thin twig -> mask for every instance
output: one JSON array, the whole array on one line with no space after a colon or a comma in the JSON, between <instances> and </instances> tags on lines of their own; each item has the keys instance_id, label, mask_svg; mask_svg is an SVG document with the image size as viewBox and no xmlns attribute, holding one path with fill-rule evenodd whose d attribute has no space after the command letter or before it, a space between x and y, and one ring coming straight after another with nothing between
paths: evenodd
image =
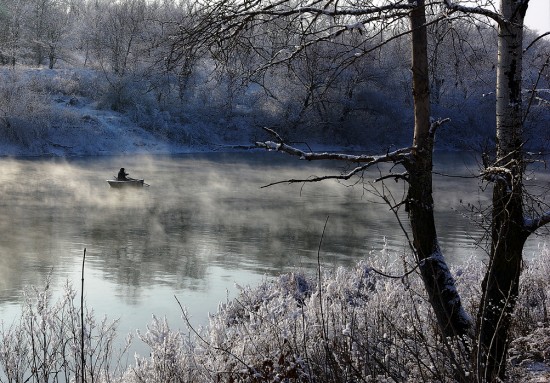
<instances>
[{"instance_id":1,"label":"thin twig","mask_svg":"<svg viewBox=\"0 0 550 383\"><path fill-rule=\"evenodd\" d=\"M323 331L323 335L326 345L326 341L328 337L327 330L325 329L324 314L323 310L322 293L322 282L321 278L322 278L320 258L320 253L323 240L327 225L330 216L327 216L323 229L321 237L319 242L317 254L318 277L319 291L319 297L321 317Z\"/></svg>"},{"instance_id":2,"label":"thin twig","mask_svg":"<svg viewBox=\"0 0 550 383\"><path fill-rule=\"evenodd\" d=\"M538 41L545 37L546 36L550 35L550 31L549 31L542 34L533 40L523 51L524 54Z\"/></svg>"},{"instance_id":3,"label":"thin twig","mask_svg":"<svg viewBox=\"0 0 550 383\"><path fill-rule=\"evenodd\" d=\"M432 171L432 174L450 178L454 178L471 179L475 179L483 177L480 175L456 175L445 173L434 171Z\"/></svg>"},{"instance_id":4,"label":"thin twig","mask_svg":"<svg viewBox=\"0 0 550 383\"><path fill-rule=\"evenodd\" d=\"M531 96L528 103L523 119L522 123L525 123L531 109L534 100L535 100L537 93L537 88L541 78L543 75L545 68L549 66L550 62L550 55L548 55L546 60L539 71L537 78L530 92L531 92ZM550 35L550 32L546 33Z\"/></svg>"},{"instance_id":5,"label":"thin twig","mask_svg":"<svg viewBox=\"0 0 550 383\"><path fill-rule=\"evenodd\" d=\"M369 266L369 270L381 276L392 279L403 279L414 272L414 271L420 267L420 263L417 263L414 268L401 275L395 275L387 274L374 268L370 267ZM429 259L428 257L426 260Z\"/></svg>"},{"instance_id":6,"label":"thin twig","mask_svg":"<svg viewBox=\"0 0 550 383\"><path fill-rule=\"evenodd\" d=\"M86 253L86 247L84 251L82 263L81 284L81 300L80 304L81 328L81 383L85 383L85 365L84 342L85 335L84 326L84 273Z\"/></svg>"}]
</instances>

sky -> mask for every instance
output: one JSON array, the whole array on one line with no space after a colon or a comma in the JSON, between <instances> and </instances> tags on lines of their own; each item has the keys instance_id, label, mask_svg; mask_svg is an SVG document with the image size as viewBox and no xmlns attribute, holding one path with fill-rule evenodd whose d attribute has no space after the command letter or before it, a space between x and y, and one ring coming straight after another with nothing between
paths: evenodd
<instances>
[{"instance_id":1,"label":"sky","mask_svg":"<svg viewBox=\"0 0 550 383\"><path fill-rule=\"evenodd\" d=\"M550 0L530 0L525 21L525 24L531 29L538 30L538 32L542 33L550 31Z\"/></svg>"}]
</instances>

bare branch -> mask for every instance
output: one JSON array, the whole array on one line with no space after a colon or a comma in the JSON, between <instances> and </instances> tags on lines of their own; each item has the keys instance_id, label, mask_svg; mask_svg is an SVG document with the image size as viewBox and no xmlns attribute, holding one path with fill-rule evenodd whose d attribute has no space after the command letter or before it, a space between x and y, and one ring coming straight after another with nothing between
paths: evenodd
<instances>
[{"instance_id":1,"label":"bare branch","mask_svg":"<svg viewBox=\"0 0 550 383\"><path fill-rule=\"evenodd\" d=\"M538 74L537 79L533 85L532 89L530 90L531 96L525 112L523 118L523 123L525 123L531 109L534 100L542 101L547 104L549 102L537 96L537 88L541 78L542 78L545 70L550 64L550 55L548 55L545 62L540 69ZM532 44L535 42L531 43Z\"/></svg>"},{"instance_id":2,"label":"bare branch","mask_svg":"<svg viewBox=\"0 0 550 383\"><path fill-rule=\"evenodd\" d=\"M372 267L369 267L368 270L373 272L383 277L391 279L402 279L402 280L414 272L420 267L420 263L417 263L412 269L408 271L401 275L394 275L385 273Z\"/></svg>"},{"instance_id":3,"label":"bare branch","mask_svg":"<svg viewBox=\"0 0 550 383\"><path fill-rule=\"evenodd\" d=\"M291 184L294 183L310 183L323 181L331 179L338 180L348 180L357 174L361 173L377 163L384 162L393 162L395 161L385 156L378 157L379 161L373 161L357 167L346 173L339 175L335 175L315 176L304 179L292 179L274 182L261 187L264 188L285 183ZM326 154L325 152L320 154Z\"/></svg>"},{"instance_id":4,"label":"bare branch","mask_svg":"<svg viewBox=\"0 0 550 383\"><path fill-rule=\"evenodd\" d=\"M429 130L429 134L432 139L434 138L437 131L439 127L440 127L444 124L451 121L451 119L449 118L445 118L443 119L439 119L431 122L430 128Z\"/></svg>"},{"instance_id":5,"label":"bare branch","mask_svg":"<svg viewBox=\"0 0 550 383\"><path fill-rule=\"evenodd\" d=\"M348 180L357 174L361 173L376 164L381 163L396 163L406 161L412 148L405 148L379 156L350 155L344 154L323 152L325 153L306 153L301 150L285 144L269 141L267 142L257 142L256 146L270 150L275 150L284 152L288 154L300 157L300 159L310 160L337 160L351 162L360 162L364 164L353 169L345 174L335 175L316 176L303 179L292 179L271 183L262 187L262 188L284 183L309 183L318 182L331 179L338 180Z\"/></svg>"},{"instance_id":6,"label":"bare branch","mask_svg":"<svg viewBox=\"0 0 550 383\"><path fill-rule=\"evenodd\" d=\"M402 173L396 174L394 173L382 176L374 180L375 184L377 182L383 181L387 179L394 179L396 183L399 179L404 180L408 182L408 172L404 172Z\"/></svg>"},{"instance_id":7,"label":"bare branch","mask_svg":"<svg viewBox=\"0 0 550 383\"><path fill-rule=\"evenodd\" d=\"M483 177L483 174L479 175L468 175L450 174L436 171L432 171L432 174L438 175L444 177L453 178L470 179L474 179L478 178Z\"/></svg>"},{"instance_id":8,"label":"bare branch","mask_svg":"<svg viewBox=\"0 0 550 383\"><path fill-rule=\"evenodd\" d=\"M542 34L533 40L523 51L523 53L525 53L537 42L546 36L548 36L550 35L550 31L549 31Z\"/></svg>"},{"instance_id":9,"label":"bare branch","mask_svg":"<svg viewBox=\"0 0 550 383\"><path fill-rule=\"evenodd\" d=\"M323 15L328 17L345 16L363 16L390 11L401 10L411 10L415 8L417 4L405 3L398 3L382 6L374 6L367 8L338 8L331 10L325 7L321 8L310 6L291 8L284 10L273 10L266 8L255 11L242 12L239 16L251 16L253 17L263 15L283 17L299 14Z\"/></svg>"}]
</instances>

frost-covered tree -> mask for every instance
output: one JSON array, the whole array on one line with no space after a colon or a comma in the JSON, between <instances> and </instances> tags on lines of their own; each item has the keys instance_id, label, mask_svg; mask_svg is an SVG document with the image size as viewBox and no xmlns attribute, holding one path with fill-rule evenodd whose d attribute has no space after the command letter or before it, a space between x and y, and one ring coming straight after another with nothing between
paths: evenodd
<instances>
[{"instance_id":1,"label":"frost-covered tree","mask_svg":"<svg viewBox=\"0 0 550 383\"><path fill-rule=\"evenodd\" d=\"M29 12L30 8L27 2L22 0L13 0L0 3L0 20L1 24L0 31L0 63L4 65L8 64L15 65L19 58L23 47L24 35L24 22Z\"/></svg>"},{"instance_id":2,"label":"frost-covered tree","mask_svg":"<svg viewBox=\"0 0 550 383\"><path fill-rule=\"evenodd\" d=\"M490 257L487 271L482 285L483 293L477 319L478 346L476 352L477 373L479 381L495 381L500 378L504 378L507 348L509 343L508 332L518 293L518 289L523 259L523 248L528 236L550 221L550 213L546 212L532 216L527 214L525 196L524 173L527 162L525 155L523 92L522 72L523 68L523 41L524 19L528 8L529 0L501 0L498 13L491 8L468 7L446 0L446 5L449 10L484 16L496 22L498 30L498 51L496 93L496 157L485 164L484 175L493 185Z\"/></svg>"},{"instance_id":3,"label":"frost-covered tree","mask_svg":"<svg viewBox=\"0 0 550 383\"><path fill-rule=\"evenodd\" d=\"M96 13L100 18L98 25L98 29L94 30L96 42L97 55L104 69L108 70L119 76L124 76L127 72L132 70L139 58L141 39L146 22L146 2L142 0L126 0L115 2L105 2L103 1L95 3Z\"/></svg>"},{"instance_id":4,"label":"frost-covered tree","mask_svg":"<svg viewBox=\"0 0 550 383\"><path fill-rule=\"evenodd\" d=\"M71 23L74 19L76 11L76 2L67 0L33 0L30 4L31 9L29 14L30 16L26 21L29 33L28 39L33 51L35 64L40 65L44 64L46 57L48 60L48 66L51 70L60 56L64 41L69 38L71 27Z\"/></svg>"},{"instance_id":5,"label":"frost-covered tree","mask_svg":"<svg viewBox=\"0 0 550 383\"><path fill-rule=\"evenodd\" d=\"M269 149L281 150L308 160L325 159L343 160L358 163L357 167L347 174L309 179L315 181L331 178L336 179L348 179L381 162L392 162L402 165L406 170L406 174L389 174L391 178L407 180L409 188L405 200L391 209L405 208L409 214L412 236L411 246L442 333L446 335L464 335L472 324L464 311L453 281L438 243L433 211L434 207L432 192L432 156L435 131L444 121L431 121L429 79L427 50L426 5L425 1L407 2L399 1L380 6L375 2L366 2L360 5L335 2L281 1L277 2L221 1L206 5L202 10L204 18L199 18L189 38L197 38L197 43L207 45L214 51L248 47L264 59L263 69L271 68L277 64L286 64L299 57L307 57L314 47L323 44L333 46L339 54L340 63L335 60L333 65L341 69L400 35L411 35L411 51L412 87L414 102L414 130L412 146L379 156L307 153L287 145L280 136L276 135L276 142L271 141L259 144ZM282 24L286 29L291 20L296 27L291 39L292 43L273 50L273 45L265 45L266 40L261 33L269 29L264 26L271 23L273 29ZM340 37L348 33L364 33L367 43L343 45ZM384 35L387 28L396 28L399 33ZM410 25L406 28L401 24L408 18Z\"/></svg>"}]
</instances>

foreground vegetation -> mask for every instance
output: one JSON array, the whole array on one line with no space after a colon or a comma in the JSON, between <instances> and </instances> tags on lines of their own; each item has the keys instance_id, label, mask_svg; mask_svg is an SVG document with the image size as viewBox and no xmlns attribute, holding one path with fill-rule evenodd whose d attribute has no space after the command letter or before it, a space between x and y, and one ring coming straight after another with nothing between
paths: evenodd
<instances>
[{"instance_id":1,"label":"foreground vegetation","mask_svg":"<svg viewBox=\"0 0 550 383\"><path fill-rule=\"evenodd\" d=\"M437 382L468 381L472 373L469 367L469 348L476 346L465 340L441 337L417 272L408 268L406 259L389 262L396 255L381 252L351 268L321 269L313 274L297 271L265 282L258 286L242 288L238 297L222 304L204 329L189 328L185 311L181 322L171 329L165 320L154 318L145 334L137 333L138 340L150 347L150 356L136 356L133 363L126 365L126 350L116 350L116 321L97 320L92 311L84 307L84 333L81 327L80 295L70 284L66 285L62 296L53 301L51 289L28 289L20 320L10 326L3 324L0 340L0 382L238 382ZM510 381L527 381L550 371L550 356L545 348L550 340L548 310L550 295L550 250L545 247L526 265L522 276L519 299L513 317L509 366ZM468 312L474 315L480 292L479 287L484 271L479 260L471 259L456 270L457 284ZM389 273L400 278L388 278Z\"/></svg>"}]
</instances>

